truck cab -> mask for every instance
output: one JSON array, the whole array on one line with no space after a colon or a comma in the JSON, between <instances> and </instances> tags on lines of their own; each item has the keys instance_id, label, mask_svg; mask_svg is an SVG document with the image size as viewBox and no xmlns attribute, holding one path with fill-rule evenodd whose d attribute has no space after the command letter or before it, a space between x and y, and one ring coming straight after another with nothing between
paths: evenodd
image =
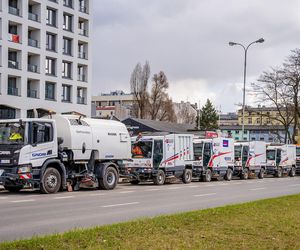
<instances>
[{"instance_id":1,"label":"truck cab","mask_svg":"<svg viewBox=\"0 0 300 250\"><path fill-rule=\"evenodd\" d=\"M289 175L292 177L295 176L296 172L296 148L294 145L290 145L284 144L286 145L271 145L267 146L266 156L267 158L267 174L273 175L277 177L282 177L284 174Z\"/></svg>"},{"instance_id":2,"label":"truck cab","mask_svg":"<svg viewBox=\"0 0 300 250\"><path fill-rule=\"evenodd\" d=\"M298 145L300 144L296 145L296 173L299 174L300 174L300 145Z\"/></svg>"},{"instance_id":3,"label":"truck cab","mask_svg":"<svg viewBox=\"0 0 300 250\"><path fill-rule=\"evenodd\" d=\"M161 136L156 135L150 136L144 136L137 138L133 138L132 143L132 160L125 163L125 167L123 168L121 173L123 177L128 178L132 184L137 184L141 182L153 181L155 184L160 185L164 184L167 179L176 178L181 178L185 184L191 182L192 174L191 168L192 162L192 135L176 134L170 134Z\"/></svg>"},{"instance_id":4,"label":"truck cab","mask_svg":"<svg viewBox=\"0 0 300 250\"><path fill-rule=\"evenodd\" d=\"M193 142L194 153L193 172L193 177L208 182L215 178L219 178L223 177L227 180L231 180L233 172L234 166L234 157L233 140L229 138L215 138L209 139L195 138Z\"/></svg>"}]
</instances>

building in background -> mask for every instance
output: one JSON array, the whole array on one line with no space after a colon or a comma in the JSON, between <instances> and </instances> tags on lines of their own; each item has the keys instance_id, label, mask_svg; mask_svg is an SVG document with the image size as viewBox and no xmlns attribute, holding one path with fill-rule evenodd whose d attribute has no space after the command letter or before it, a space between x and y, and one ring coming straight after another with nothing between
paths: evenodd
<instances>
[{"instance_id":1,"label":"building in background","mask_svg":"<svg viewBox=\"0 0 300 250\"><path fill-rule=\"evenodd\" d=\"M237 113L233 112L228 112L230 113L220 114L219 125L222 126L234 126L239 125L238 117Z\"/></svg>"},{"instance_id":2,"label":"building in background","mask_svg":"<svg viewBox=\"0 0 300 250\"><path fill-rule=\"evenodd\" d=\"M0 119L27 117L32 117L35 109L42 115L50 110L59 113L75 111L90 116L91 112L91 60L90 39L92 27L90 14L92 7L92 0L7 0L1 1L0 12L0 66L0 96L1 100L0 107Z\"/></svg>"}]
</instances>

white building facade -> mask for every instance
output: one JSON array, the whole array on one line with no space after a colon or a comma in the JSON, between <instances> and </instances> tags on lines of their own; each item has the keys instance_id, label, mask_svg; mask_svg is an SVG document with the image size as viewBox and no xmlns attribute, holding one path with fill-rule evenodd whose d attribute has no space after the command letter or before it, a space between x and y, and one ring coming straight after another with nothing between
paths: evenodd
<instances>
[{"instance_id":1,"label":"white building facade","mask_svg":"<svg viewBox=\"0 0 300 250\"><path fill-rule=\"evenodd\" d=\"M92 0L2 0L0 10L0 119L32 117L35 109L41 115L50 111L62 113L74 111L89 116L91 112L91 52L91 42L90 42L92 22L90 14L92 7Z\"/></svg>"}]
</instances>

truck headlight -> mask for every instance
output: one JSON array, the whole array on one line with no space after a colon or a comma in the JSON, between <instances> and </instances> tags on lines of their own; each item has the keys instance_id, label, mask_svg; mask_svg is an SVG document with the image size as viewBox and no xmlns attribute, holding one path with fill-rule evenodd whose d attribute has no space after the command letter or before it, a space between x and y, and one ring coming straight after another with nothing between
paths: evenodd
<instances>
[{"instance_id":1,"label":"truck headlight","mask_svg":"<svg viewBox=\"0 0 300 250\"><path fill-rule=\"evenodd\" d=\"M31 165L21 165L23 166L19 166L18 169L18 174L29 173L31 172Z\"/></svg>"}]
</instances>

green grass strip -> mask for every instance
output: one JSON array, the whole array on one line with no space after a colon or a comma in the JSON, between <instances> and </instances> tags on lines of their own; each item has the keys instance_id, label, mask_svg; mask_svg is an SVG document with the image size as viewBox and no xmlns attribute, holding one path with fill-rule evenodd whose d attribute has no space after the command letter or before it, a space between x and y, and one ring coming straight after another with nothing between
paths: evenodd
<instances>
[{"instance_id":1,"label":"green grass strip","mask_svg":"<svg viewBox=\"0 0 300 250\"><path fill-rule=\"evenodd\" d=\"M29 250L38 249L131 249L241 249L300 249L300 195L292 195L278 198L263 200L241 204L190 212L139 220L111 225L79 230L74 230L69 232L42 237L35 237L31 239L4 243L0 244L0 250L13 249Z\"/></svg>"}]
</instances>

